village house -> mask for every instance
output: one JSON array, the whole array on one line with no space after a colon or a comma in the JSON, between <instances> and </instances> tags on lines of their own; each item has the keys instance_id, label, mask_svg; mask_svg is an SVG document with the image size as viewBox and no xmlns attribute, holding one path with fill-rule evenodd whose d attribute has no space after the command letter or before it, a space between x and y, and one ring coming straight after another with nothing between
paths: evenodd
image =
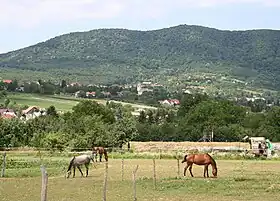
<instances>
[{"instance_id":1,"label":"village house","mask_svg":"<svg viewBox=\"0 0 280 201\"><path fill-rule=\"evenodd\" d=\"M4 109L0 109L0 116L1 118L10 119L17 117L17 116L14 110L5 108Z\"/></svg>"},{"instance_id":2,"label":"village house","mask_svg":"<svg viewBox=\"0 0 280 201\"><path fill-rule=\"evenodd\" d=\"M21 119L23 120L24 119L26 120L35 118L36 117L43 116L41 115L46 115L46 111L45 113L44 109L40 109L39 107L35 106L31 106L27 108L28 109L22 110L22 112Z\"/></svg>"},{"instance_id":3,"label":"village house","mask_svg":"<svg viewBox=\"0 0 280 201\"><path fill-rule=\"evenodd\" d=\"M8 84L10 84L14 81L10 80L3 80L3 83Z\"/></svg>"},{"instance_id":4,"label":"village house","mask_svg":"<svg viewBox=\"0 0 280 201\"><path fill-rule=\"evenodd\" d=\"M87 98L91 98L96 97L96 92L86 92L86 96Z\"/></svg>"},{"instance_id":5,"label":"village house","mask_svg":"<svg viewBox=\"0 0 280 201\"><path fill-rule=\"evenodd\" d=\"M177 99L166 99L162 101L159 101L160 104L173 106L178 105L180 105L180 101Z\"/></svg>"}]
</instances>

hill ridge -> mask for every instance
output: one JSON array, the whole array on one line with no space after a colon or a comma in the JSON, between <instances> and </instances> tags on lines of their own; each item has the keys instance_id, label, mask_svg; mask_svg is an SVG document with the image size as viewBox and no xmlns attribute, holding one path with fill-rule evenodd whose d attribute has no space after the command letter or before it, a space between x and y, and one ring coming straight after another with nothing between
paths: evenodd
<instances>
[{"instance_id":1,"label":"hill ridge","mask_svg":"<svg viewBox=\"0 0 280 201\"><path fill-rule=\"evenodd\" d=\"M98 82L103 82L107 80L111 82L125 81L123 79L140 80L156 75L162 74L160 79L173 75L169 71L175 71L181 74L188 70L208 71L227 74L250 81L257 80L257 85L268 87L275 89L280 83L280 31L276 30L263 29L249 30L223 30L196 25L191 25L182 24L166 28L151 30L133 30L121 28L104 28L78 32L72 32L60 35L36 44L0 55L0 68L10 72L21 71L38 72L46 74L55 79L65 76L80 77L88 81L94 79Z\"/></svg>"}]
</instances>

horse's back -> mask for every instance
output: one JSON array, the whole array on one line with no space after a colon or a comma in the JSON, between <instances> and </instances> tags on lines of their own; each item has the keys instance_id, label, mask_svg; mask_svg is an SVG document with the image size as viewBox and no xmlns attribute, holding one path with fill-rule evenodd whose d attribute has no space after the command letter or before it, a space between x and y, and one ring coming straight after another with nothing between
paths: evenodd
<instances>
[{"instance_id":1,"label":"horse's back","mask_svg":"<svg viewBox=\"0 0 280 201\"><path fill-rule=\"evenodd\" d=\"M84 164L90 162L90 156L85 154L77 156L75 158L75 163L78 164Z\"/></svg>"},{"instance_id":2,"label":"horse's back","mask_svg":"<svg viewBox=\"0 0 280 201\"><path fill-rule=\"evenodd\" d=\"M212 163L211 162L212 158L208 153L204 154L206 153L200 153L198 154L191 154L187 157L190 157L190 161L198 165L203 165Z\"/></svg>"}]
</instances>

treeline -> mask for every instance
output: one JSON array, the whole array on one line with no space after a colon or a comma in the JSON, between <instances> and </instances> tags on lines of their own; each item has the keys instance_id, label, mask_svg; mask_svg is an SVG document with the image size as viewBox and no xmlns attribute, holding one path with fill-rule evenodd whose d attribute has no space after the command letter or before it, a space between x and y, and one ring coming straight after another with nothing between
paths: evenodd
<instances>
[{"instance_id":1,"label":"treeline","mask_svg":"<svg viewBox=\"0 0 280 201\"><path fill-rule=\"evenodd\" d=\"M24 146L41 147L51 149L60 149L89 148L93 145L100 145L108 147L122 147L122 145L129 141L199 141L205 136L209 136L213 130L214 136L214 141L241 141L244 136L263 136L273 141L280 141L280 125L279 121L280 111L280 107L275 106L271 108L266 112L258 113L251 112L249 108L237 105L231 101L212 99L205 95L198 94L194 95L185 95L181 100L181 105L178 110L173 109L161 108L154 110L143 111L136 117L131 115L132 107L107 102L107 105L102 105L90 100L86 100L73 107L73 111L58 115L54 107L48 108L47 115L24 121L17 119L8 120L4 119L0 119L0 147L13 147Z\"/></svg>"}]
</instances>

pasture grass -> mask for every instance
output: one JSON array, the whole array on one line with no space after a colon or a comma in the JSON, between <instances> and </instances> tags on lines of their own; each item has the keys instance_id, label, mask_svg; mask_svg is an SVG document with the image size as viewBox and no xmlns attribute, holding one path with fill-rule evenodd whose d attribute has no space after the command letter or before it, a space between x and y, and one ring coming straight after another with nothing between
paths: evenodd
<instances>
[{"instance_id":1,"label":"pasture grass","mask_svg":"<svg viewBox=\"0 0 280 201\"><path fill-rule=\"evenodd\" d=\"M121 173L121 160L109 158L108 167L109 165L108 177L107 200L133 200L132 173L137 164L139 167L137 174L137 194L138 200L169 200L213 200L226 201L233 200L237 201L245 200L249 200L253 201L261 199L268 201L280 200L280 174L279 161L267 160L223 160L217 159L218 171L218 178L203 178L203 167L194 165L193 170L194 178L191 178L188 171L186 178L182 177L184 165L180 163L180 176L177 175L177 160L156 159L156 170L157 186L155 190L153 187L153 163L151 159L124 159L124 179L122 182ZM44 155L41 157L30 154L15 153L7 155L7 178L0 178L0 190L1 200L6 201L10 200L31 201L40 200L41 180L40 164L45 164L49 176L48 191L48 201L55 201L102 200L102 193L104 173L104 163L97 163L95 168L90 165L89 178L81 178L78 169L75 178L64 179L64 177L70 158L65 156L50 156ZM211 167L209 171L211 176Z\"/></svg>"},{"instance_id":2,"label":"pasture grass","mask_svg":"<svg viewBox=\"0 0 280 201\"><path fill-rule=\"evenodd\" d=\"M52 105L55 106L56 109L60 111L71 111L73 106L77 104L82 100L92 100L97 102L101 104L106 104L107 100L103 99L92 99L76 98L72 96L60 95L43 95L39 94L19 93L9 93L8 96L12 103L14 100L16 103L20 105L37 106L43 108L47 108ZM128 105L135 108L150 108L155 109L155 107L153 107L145 105L129 103L125 102L115 101L113 102L119 103L123 105ZM4 100L3 98L2 103Z\"/></svg>"},{"instance_id":3,"label":"pasture grass","mask_svg":"<svg viewBox=\"0 0 280 201\"><path fill-rule=\"evenodd\" d=\"M17 103L16 104L20 105L37 106L43 108L47 108L51 106L51 105L55 106L56 109L60 111L71 111L73 106L76 106L74 105L78 104L79 100L71 99L72 98L66 99L61 99L57 98L54 96L41 95L37 94L17 93L10 93L9 92L8 97L11 101L11 102L15 101Z\"/></svg>"}]
</instances>

